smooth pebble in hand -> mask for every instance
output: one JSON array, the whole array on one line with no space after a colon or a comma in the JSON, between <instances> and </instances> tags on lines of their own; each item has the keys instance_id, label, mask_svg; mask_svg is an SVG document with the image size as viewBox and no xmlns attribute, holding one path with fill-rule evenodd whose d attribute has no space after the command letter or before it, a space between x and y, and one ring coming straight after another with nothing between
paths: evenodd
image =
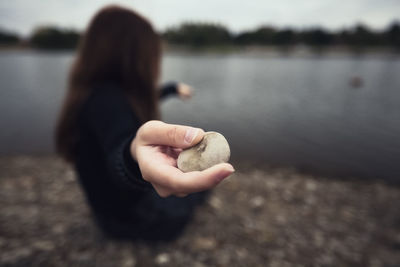
<instances>
[{"instance_id":1,"label":"smooth pebble in hand","mask_svg":"<svg viewBox=\"0 0 400 267\"><path fill-rule=\"evenodd\" d=\"M190 148L186 149L180 153L178 158L177 163L179 169L184 172L197 171L201 171L213 166L219 163L228 162L230 155L230 150L228 142L222 134L215 132L206 132L201 142L194 146Z\"/></svg>"}]
</instances>

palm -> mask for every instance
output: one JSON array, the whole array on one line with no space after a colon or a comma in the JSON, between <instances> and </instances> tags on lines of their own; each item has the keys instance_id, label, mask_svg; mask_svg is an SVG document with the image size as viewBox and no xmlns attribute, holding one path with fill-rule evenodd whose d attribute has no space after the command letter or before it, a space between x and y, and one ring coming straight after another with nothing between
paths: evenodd
<instances>
[{"instance_id":1,"label":"palm","mask_svg":"<svg viewBox=\"0 0 400 267\"><path fill-rule=\"evenodd\" d=\"M152 161L152 162L155 166L166 165L177 167L177 159L182 149L174 148L169 146L155 145L148 145L150 146L146 146L142 147L141 152L141 156L142 160L146 160Z\"/></svg>"},{"instance_id":2,"label":"palm","mask_svg":"<svg viewBox=\"0 0 400 267\"><path fill-rule=\"evenodd\" d=\"M170 176L176 176L182 172L177 168L177 159L182 149L179 149L168 146L158 145L148 145L146 146L142 146L138 152L138 158L140 158L141 166L152 166L152 168L150 169L146 167L142 170L143 177L153 177L150 181L157 192L162 196L165 192L169 192L168 183L162 179L158 179L154 177L161 177L160 173L165 174L169 173Z\"/></svg>"}]
</instances>

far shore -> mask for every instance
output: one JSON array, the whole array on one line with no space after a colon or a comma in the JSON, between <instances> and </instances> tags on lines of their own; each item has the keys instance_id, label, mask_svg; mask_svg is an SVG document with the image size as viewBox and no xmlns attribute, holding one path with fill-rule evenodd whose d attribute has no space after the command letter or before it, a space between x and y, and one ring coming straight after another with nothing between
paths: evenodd
<instances>
[{"instance_id":1,"label":"far shore","mask_svg":"<svg viewBox=\"0 0 400 267\"><path fill-rule=\"evenodd\" d=\"M164 44L163 48L166 53L179 54L227 54L267 56L278 56L301 57L325 57L360 56L400 57L400 50L392 47L380 46L359 47L339 46L315 47L301 45L291 46L271 46L249 45L245 46L229 45L199 46L171 45L169 44ZM73 52L76 50L71 48L59 49L40 49L28 46L29 45L16 45L12 46L0 46L0 51L24 51L57 52Z\"/></svg>"}]
</instances>

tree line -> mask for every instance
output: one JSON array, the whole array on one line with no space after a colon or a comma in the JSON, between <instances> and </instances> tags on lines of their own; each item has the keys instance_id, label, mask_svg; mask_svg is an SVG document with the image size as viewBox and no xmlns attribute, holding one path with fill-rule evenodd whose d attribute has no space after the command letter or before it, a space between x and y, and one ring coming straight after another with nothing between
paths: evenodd
<instances>
[{"instance_id":1,"label":"tree line","mask_svg":"<svg viewBox=\"0 0 400 267\"><path fill-rule=\"evenodd\" d=\"M375 31L363 24L358 24L353 27L336 31L329 31L320 27L309 28L301 30L292 28L286 28L282 29L269 26L261 26L252 30L245 31L235 34L223 25L210 23L184 23L178 26L169 28L160 34L168 44L196 47L219 46L231 45L236 46L247 46L251 45L268 46L284 46L305 45L318 47L339 46L359 47L380 46L388 46L400 49L400 23L396 21L381 31ZM23 40L18 34L0 30L0 45L6 46L24 43L31 47L42 49L72 49L77 46L80 36L80 32L68 29L49 26L35 29L27 40Z\"/></svg>"},{"instance_id":2,"label":"tree line","mask_svg":"<svg viewBox=\"0 0 400 267\"><path fill-rule=\"evenodd\" d=\"M40 27L35 29L30 36L26 39L21 38L17 33L11 32L4 30L0 30L0 46L12 46L31 47L39 49L57 50L62 49L75 49L80 39L81 33L75 30L71 29L61 28L53 26L47 26L45 27Z\"/></svg>"},{"instance_id":3,"label":"tree line","mask_svg":"<svg viewBox=\"0 0 400 267\"><path fill-rule=\"evenodd\" d=\"M269 26L262 26L255 29L234 34L222 25L205 23L201 24L197 23L187 23L166 30L163 34L164 39L171 44L196 46L219 45L247 45L290 46L294 45L325 46L341 45L342 46L391 46L400 48L400 22L393 22L385 29L381 31L374 31L365 25L359 24L351 28L332 32L319 27L297 30L293 28L287 28L281 29Z\"/></svg>"}]
</instances>

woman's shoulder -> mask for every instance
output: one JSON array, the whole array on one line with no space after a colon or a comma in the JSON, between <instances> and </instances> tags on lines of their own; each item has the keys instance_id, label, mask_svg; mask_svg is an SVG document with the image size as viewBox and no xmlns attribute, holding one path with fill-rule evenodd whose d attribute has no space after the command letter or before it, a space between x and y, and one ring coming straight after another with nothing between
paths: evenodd
<instances>
[{"instance_id":1,"label":"woman's shoulder","mask_svg":"<svg viewBox=\"0 0 400 267\"><path fill-rule=\"evenodd\" d=\"M107 100L118 99L124 99L123 91L122 87L118 84L116 83L109 82L105 83L97 83L91 86L90 91L91 92L87 100L87 102L92 101L99 101L104 99L108 102Z\"/></svg>"},{"instance_id":2,"label":"woman's shoulder","mask_svg":"<svg viewBox=\"0 0 400 267\"><path fill-rule=\"evenodd\" d=\"M112 107L116 105L121 105L128 104L128 101L124 95L123 91L121 86L115 83L101 83L95 84L90 88L90 93L85 102L83 106L83 110L87 109L91 109L102 108Z\"/></svg>"},{"instance_id":3,"label":"woman's shoulder","mask_svg":"<svg viewBox=\"0 0 400 267\"><path fill-rule=\"evenodd\" d=\"M81 113L81 119L88 119L92 120L94 118L99 119L112 116L114 117L124 115L124 114L132 116L133 112L127 99L123 92L122 87L115 83L103 83L101 84L96 84L92 86L90 94L82 106Z\"/></svg>"}]
</instances>

